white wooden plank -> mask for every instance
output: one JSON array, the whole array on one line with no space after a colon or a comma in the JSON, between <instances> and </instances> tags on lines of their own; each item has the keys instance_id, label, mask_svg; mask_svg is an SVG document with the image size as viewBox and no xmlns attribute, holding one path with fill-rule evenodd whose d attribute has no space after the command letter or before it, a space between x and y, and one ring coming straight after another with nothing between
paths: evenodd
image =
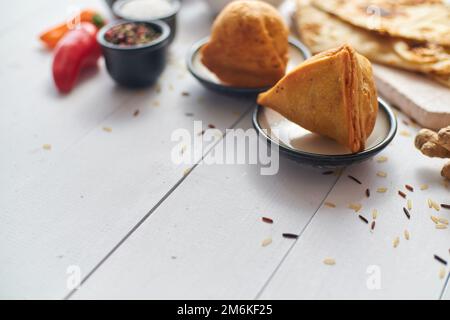
<instances>
[{"instance_id":1,"label":"white wooden plank","mask_svg":"<svg viewBox=\"0 0 450 320\"><path fill-rule=\"evenodd\" d=\"M444 127L450 123L450 108L449 104L450 98L450 90L437 82L427 78L423 75L417 74L380 65L374 65L374 73L377 83L377 88L380 94L397 106L406 114L413 118L423 126L428 128L437 129Z\"/></svg>"},{"instance_id":2,"label":"white wooden plank","mask_svg":"<svg viewBox=\"0 0 450 320\"><path fill-rule=\"evenodd\" d=\"M261 176L257 165L199 165L174 192L88 280L75 294L73 298L108 298L207 299L220 298L253 299L293 244L293 240L282 238L282 232L299 233L318 207L337 177L322 175L322 170L304 167L285 159L280 159L280 172L273 176ZM251 124L249 116L236 127L249 128ZM272 226L261 221L262 216L272 217L275 222ZM261 242L267 238L272 238L273 243L263 248Z\"/></svg>"},{"instance_id":3,"label":"white wooden plank","mask_svg":"<svg viewBox=\"0 0 450 320\"><path fill-rule=\"evenodd\" d=\"M154 90L128 91L116 87L108 77L102 66L98 75L83 83L67 97L56 96L49 74L50 58L37 48L19 41L15 41L14 55L6 56L4 62L16 71L9 70L0 75L4 102L0 112L0 139L3 149L0 165L2 183L0 187L0 298L63 298L69 290L66 285L68 265L78 264L84 273L90 271L123 237L182 177L186 166L172 164L169 153L175 144L170 141L171 133L178 128L192 128L193 119L202 119L205 125L212 123L222 130L235 122L253 103L249 100L223 97L207 92L191 77L187 75L184 66L184 55L191 42L202 36L194 34L192 29L180 28L181 35L171 49L171 62L160 81L161 93ZM205 4L197 2L180 13L180 24L185 25L205 13ZM52 151L46 151L40 147L45 143L52 143ZM7 44L13 44L13 35L1 39ZM209 24L201 19L197 24L199 30ZM102 131L103 126L112 127L112 132ZM181 91L191 92L189 97L182 97ZM136 109L140 110L139 117L132 117ZM186 117L185 112L193 112L195 117Z\"/></svg>"},{"instance_id":4,"label":"white wooden plank","mask_svg":"<svg viewBox=\"0 0 450 320\"><path fill-rule=\"evenodd\" d=\"M444 280L438 277L442 265L432 258L434 254L449 259L450 230L437 230L429 215L435 215L450 218L450 211L442 209L438 212L428 207L426 199L430 198L439 203L449 202L449 189L444 187L439 174L443 161L425 158L413 147L413 136L407 137L398 134L394 141L383 153L389 160L383 164L373 161L350 167L343 174L326 200L336 204L337 208L322 207L318 212L277 273L269 283L260 298L265 299L319 298L330 299L342 298L363 299L380 299L409 298L438 299L444 284ZM360 213L371 221L371 213L374 208L379 212L374 232L370 233L370 226L362 222L356 213L346 207L350 203L361 203L363 207ZM412 201L411 220L407 219L402 210L407 202L396 193L399 189L403 190ZM367 281L373 280L375 269L381 272L381 290L373 290L374 286L367 286ZM335 266L324 265L323 260L328 257L334 258L336 262ZM360 186L348 178L346 174L352 174L364 183ZM405 126L400 120L400 132L407 130L413 134L417 130ZM389 189L385 195L377 193L376 188L384 186ZM384 179L375 175L379 171L387 172L388 176ZM397 248L393 248L393 241L397 236L401 239ZM415 188L414 192L406 191L404 184L409 184ZM372 192L370 198L366 198L365 190L368 186ZM404 229L410 232L410 240L405 240ZM429 184L429 190L420 190L421 184Z\"/></svg>"}]
</instances>

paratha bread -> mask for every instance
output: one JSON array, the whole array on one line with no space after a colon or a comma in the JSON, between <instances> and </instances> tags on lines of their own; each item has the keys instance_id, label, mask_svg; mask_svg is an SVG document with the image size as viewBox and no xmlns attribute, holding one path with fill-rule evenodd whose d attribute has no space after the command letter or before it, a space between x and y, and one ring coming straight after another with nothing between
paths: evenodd
<instances>
[{"instance_id":1,"label":"paratha bread","mask_svg":"<svg viewBox=\"0 0 450 320\"><path fill-rule=\"evenodd\" d=\"M422 73L431 74L431 77L445 85L450 86L445 80L449 78L450 72L450 53L448 49L438 45L423 43L418 44L409 42L403 39L386 36L357 27L342 20L335 16L321 10L311 5L311 0L298 0L295 21L298 32L304 43L315 53L317 53L347 43L351 45L359 52L371 60L386 65L393 66L412 71L417 71Z\"/></svg>"},{"instance_id":2,"label":"paratha bread","mask_svg":"<svg viewBox=\"0 0 450 320\"><path fill-rule=\"evenodd\" d=\"M323 10L336 15L343 20L359 27L398 37L424 42L430 42L446 46L450 46L450 7L441 1L433 0L402 0L398 1L394 0L313 0L314 5Z\"/></svg>"},{"instance_id":3,"label":"paratha bread","mask_svg":"<svg viewBox=\"0 0 450 320\"><path fill-rule=\"evenodd\" d=\"M278 11L269 4L258 1L241 1L230 2L213 22L211 39L202 49L202 63L211 71L216 74L219 79L227 84L240 87L259 87L272 86L284 75L288 59L288 29Z\"/></svg>"},{"instance_id":4,"label":"paratha bread","mask_svg":"<svg viewBox=\"0 0 450 320\"><path fill-rule=\"evenodd\" d=\"M377 93L372 74L371 62L347 45L343 46L320 53L305 61L279 81L274 87L258 96L258 104L271 108L290 120L310 131L333 139L346 147L353 153L364 150L366 141L374 127L378 110Z\"/></svg>"}]
</instances>

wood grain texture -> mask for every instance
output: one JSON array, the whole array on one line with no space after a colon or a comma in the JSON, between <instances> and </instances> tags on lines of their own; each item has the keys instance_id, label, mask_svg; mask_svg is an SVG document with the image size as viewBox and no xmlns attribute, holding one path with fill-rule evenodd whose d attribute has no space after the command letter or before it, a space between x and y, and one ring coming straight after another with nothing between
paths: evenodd
<instances>
[{"instance_id":1,"label":"wood grain texture","mask_svg":"<svg viewBox=\"0 0 450 320\"><path fill-rule=\"evenodd\" d=\"M203 120L206 127L210 122L222 130L233 124L254 103L245 99L221 97L205 91L184 69L184 54L210 22L205 20L197 23L197 33L181 28L180 35L170 50L170 62L160 81L160 92L156 87L145 90L131 91L118 88L107 75L103 65L96 75L85 80L67 96L60 96L55 92L50 75L51 56L32 41L17 41L18 34L26 33L30 38L35 38L35 22L29 19L25 26L1 39L15 54L2 53L3 61L7 67L0 75L4 102L0 110L0 142L4 150L0 162L2 184L0 188L1 213L0 218L0 297L5 298L62 298L68 293L66 268L75 263L85 273L92 269L124 236L183 176L186 166L172 163L170 156L175 143L171 141L171 133L178 128L192 129L193 120ZM200 3L182 11L180 24L192 24L191 18L207 8ZM42 149L42 144L51 144L51 151ZM190 97L181 96L182 91L189 91ZM132 116L137 108L141 111L138 117ZM103 127L112 128L111 132L103 131Z\"/></svg>"},{"instance_id":2,"label":"wood grain texture","mask_svg":"<svg viewBox=\"0 0 450 320\"><path fill-rule=\"evenodd\" d=\"M280 172L273 176L261 176L257 165L200 165L123 245L93 275L73 297L77 299L106 298L167 299L250 299L254 298L293 244L293 240L282 238L282 232L298 234L307 223L336 179L334 175L326 176L321 174L322 170L304 168L286 159L280 159ZM236 126L242 128L251 127L250 116ZM275 222L269 225L260 219L264 216L272 218ZM273 243L263 248L262 241L270 237ZM239 146L246 142L239 140Z\"/></svg>"},{"instance_id":3,"label":"wood grain texture","mask_svg":"<svg viewBox=\"0 0 450 320\"><path fill-rule=\"evenodd\" d=\"M424 127L438 129L446 126L450 124L450 88L445 87L421 75L379 65L374 65L374 73L377 83L378 91L384 96L393 104L397 106L406 114L413 118Z\"/></svg>"},{"instance_id":4,"label":"wood grain texture","mask_svg":"<svg viewBox=\"0 0 450 320\"><path fill-rule=\"evenodd\" d=\"M446 281L438 277L442 265L434 259L432 255L437 254L448 259L450 239L450 230L437 230L429 216L434 215L450 219L450 211L442 209L438 212L428 207L427 199L430 198L439 203L448 201L450 190L443 185L439 173L443 160L427 159L413 148L413 138L401 135L406 131L413 135L417 129L405 125L400 121L400 133L382 155L388 157L388 162L382 163L373 160L347 168L326 200L336 204L336 208L322 207L317 213L291 252L261 296L262 299L314 299L318 298L325 299L438 299ZM374 290L367 282L373 280L374 267L381 272L381 290ZM403 207L407 207L407 201L397 194L397 190L403 190L412 201L409 221L403 211ZM350 203L362 204L360 214L369 220L369 224L365 224L354 211L348 208ZM370 231L371 218L373 208L379 210L374 231ZM333 258L337 263L332 266L322 263L327 258ZM346 176L349 174L355 176L361 181L362 185L357 184ZM382 194L375 192L378 187L387 187L388 191ZM405 183L414 186L414 192L410 192L404 187ZM392 247L395 237L399 237L399 244L397 248ZM376 175L380 171L388 173L385 179ZM429 190L420 190L421 184L429 184ZM370 188L370 199L365 194L365 188ZM404 234L407 229L411 239L406 240Z\"/></svg>"}]
</instances>

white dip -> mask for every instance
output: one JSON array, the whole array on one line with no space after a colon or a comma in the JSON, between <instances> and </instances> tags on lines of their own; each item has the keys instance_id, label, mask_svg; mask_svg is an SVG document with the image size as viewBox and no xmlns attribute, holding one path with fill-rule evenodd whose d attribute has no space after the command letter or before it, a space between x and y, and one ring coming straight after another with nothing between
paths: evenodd
<instances>
[{"instance_id":1,"label":"white dip","mask_svg":"<svg viewBox=\"0 0 450 320\"><path fill-rule=\"evenodd\" d=\"M173 12L173 5L170 1L166 0L134 0L126 3L120 7L120 11L124 18L139 20L146 20L161 17L167 16Z\"/></svg>"}]
</instances>

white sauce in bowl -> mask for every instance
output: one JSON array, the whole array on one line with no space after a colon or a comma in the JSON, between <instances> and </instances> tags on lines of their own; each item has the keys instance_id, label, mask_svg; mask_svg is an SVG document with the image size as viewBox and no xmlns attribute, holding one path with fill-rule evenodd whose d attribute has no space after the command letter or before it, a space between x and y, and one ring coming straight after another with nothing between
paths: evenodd
<instances>
[{"instance_id":1,"label":"white sauce in bowl","mask_svg":"<svg viewBox=\"0 0 450 320\"><path fill-rule=\"evenodd\" d=\"M129 1L123 4L119 9L121 16L122 16L128 19L141 20L147 20L156 18L169 16L173 12L174 8L173 4L167 0L132 0L134 1Z\"/></svg>"}]
</instances>

